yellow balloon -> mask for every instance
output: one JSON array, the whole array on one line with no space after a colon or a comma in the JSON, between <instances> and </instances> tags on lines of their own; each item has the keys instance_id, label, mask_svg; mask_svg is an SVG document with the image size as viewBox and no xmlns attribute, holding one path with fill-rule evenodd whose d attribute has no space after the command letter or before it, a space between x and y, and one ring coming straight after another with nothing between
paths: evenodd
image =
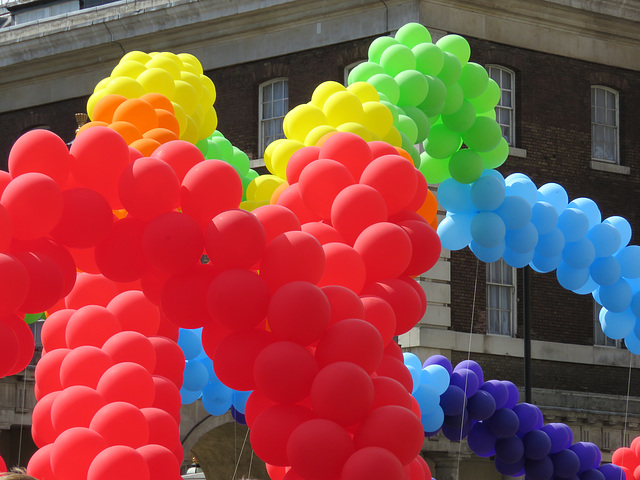
<instances>
[{"instance_id":1,"label":"yellow balloon","mask_svg":"<svg viewBox=\"0 0 640 480\"><path fill-rule=\"evenodd\" d=\"M178 103L172 102L174 110L174 114L178 122L181 134L187 129L187 125L188 121L187 119L187 115L184 110Z\"/></svg>"},{"instance_id":2,"label":"yellow balloon","mask_svg":"<svg viewBox=\"0 0 640 480\"><path fill-rule=\"evenodd\" d=\"M187 115L191 115L195 110L198 104L198 98L197 93L193 86L184 80L175 80L175 88L174 101L181 105Z\"/></svg>"},{"instance_id":3,"label":"yellow balloon","mask_svg":"<svg viewBox=\"0 0 640 480\"><path fill-rule=\"evenodd\" d=\"M286 180L286 169L289 159L294 152L306 146L301 142L288 139L276 146L271 155L271 173L285 180Z\"/></svg>"},{"instance_id":4,"label":"yellow balloon","mask_svg":"<svg viewBox=\"0 0 640 480\"><path fill-rule=\"evenodd\" d=\"M183 62L183 64L188 64L195 68L196 72L192 72L198 75L203 74L203 69L201 64L199 60L194 55L187 53L181 53L177 55Z\"/></svg>"},{"instance_id":5,"label":"yellow balloon","mask_svg":"<svg viewBox=\"0 0 640 480\"><path fill-rule=\"evenodd\" d=\"M247 200L240 203L239 208L248 211L252 211L259 207L266 205L270 204L269 203L268 201L259 201L261 202Z\"/></svg>"},{"instance_id":6,"label":"yellow balloon","mask_svg":"<svg viewBox=\"0 0 640 480\"><path fill-rule=\"evenodd\" d=\"M134 98L138 98L146 93L142 85L132 78L128 77L118 77L116 78L112 78L105 88L106 94L119 94L129 99Z\"/></svg>"},{"instance_id":7,"label":"yellow balloon","mask_svg":"<svg viewBox=\"0 0 640 480\"><path fill-rule=\"evenodd\" d=\"M194 120L189 116L187 116L187 123L186 128L184 131L181 129L180 139L186 141L195 145L199 139L198 136L198 127Z\"/></svg>"},{"instance_id":8,"label":"yellow balloon","mask_svg":"<svg viewBox=\"0 0 640 480\"><path fill-rule=\"evenodd\" d=\"M327 134L336 131L336 128L329 125L323 125L313 128L306 137L304 142L305 146L315 146L319 140Z\"/></svg>"},{"instance_id":9,"label":"yellow balloon","mask_svg":"<svg viewBox=\"0 0 640 480\"><path fill-rule=\"evenodd\" d=\"M121 60L118 64L112 71L110 77L115 78L121 76L126 76L135 79L143 72L146 70L145 65L137 61L133 60L129 60L123 61Z\"/></svg>"},{"instance_id":10,"label":"yellow balloon","mask_svg":"<svg viewBox=\"0 0 640 480\"><path fill-rule=\"evenodd\" d=\"M87 113L90 119L94 118L92 116L93 110L97 102L106 95L104 88L93 93L89 98L87 102Z\"/></svg>"},{"instance_id":11,"label":"yellow balloon","mask_svg":"<svg viewBox=\"0 0 640 480\"><path fill-rule=\"evenodd\" d=\"M311 130L318 126L328 124L327 119L322 110L310 103L298 105L285 115L283 126L287 137L304 143L306 137Z\"/></svg>"},{"instance_id":12,"label":"yellow balloon","mask_svg":"<svg viewBox=\"0 0 640 480\"><path fill-rule=\"evenodd\" d=\"M339 92L346 91L346 88L341 84L337 82L333 81L325 81L316 87L312 95L311 103L322 110L326 101L333 93Z\"/></svg>"},{"instance_id":13,"label":"yellow balloon","mask_svg":"<svg viewBox=\"0 0 640 480\"><path fill-rule=\"evenodd\" d=\"M214 133L217 127L218 121L217 114L213 106L210 106L205 112L202 120L199 127L199 139L205 139Z\"/></svg>"},{"instance_id":14,"label":"yellow balloon","mask_svg":"<svg viewBox=\"0 0 640 480\"><path fill-rule=\"evenodd\" d=\"M383 103L371 101L363 103L364 119L362 123L371 133L379 137L384 137L393 125L393 116L390 110Z\"/></svg>"},{"instance_id":15,"label":"yellow balloon","mask_svg":"<svg viewBox=\"0 0 640 480\"><path fill-rule=\"evenodd\" d=\"M214 105L216 98L216 90L215 86L213 82L210 78L206 76L201 74L200 76L200 80L202 84L205 89L209 94L209 105Z\"/></svg>"},{"instance_id":16,"label":"yellow balloon","mask_svg":"<svg viewBox=\"0 0 640 480\"><path fill-rule=\"evenodd\" d=\"M379 102L380 98L378 93L374 86L366 82L357 82L347 87L347 91L354 93L360 100L363 104L366 102L372 101Z\"/></svg>"},{"instance_id":17,"label":"yellow balloon","mask_svg":"<svg viewBox=\"0 0 640 480\"><path fill-rule=\"evenodd\" d=\"M383 137L381 137L383 141L384 141L394 146L401 147L402 145L402 137L401 137L399 132L396 128L392 126L388 133Z\"/></svg>"},{"instance_id":18,"label":"yellow balloon","mask_svg":"<svg viewBox=\"0 0 640 480\"><path fill-rule=\"evenodd\" d=\"M107 84L111 81L111 77L107 77L105 78L104 78L99 82L98 83L94 89L94 93L105 88L106 88Z\"/></svg>"},{"instance_id":19,"label":"yellow balloon","mask_svg":"<svg viewBox=\"0 0 640 480\"><path fill-rule=\"evenodd\" d=\"M155 55L144 65L148 68L160 68L167 71L175 80L180 80L180 69L178 65L170 58L163 56L159 55Z\"/></svg>"},{"instance_id":20,"label":"yellow balloon","mask_svg":"<svg viewBox=\"0 0 640 480\"><path fill-rule=\"evenodd\" d=\"M372 136L370 132L367 128L360 124L353 122L348 122L338 126L337 130L341 132L347 132L355 134L359 136L368 143L372 140Z\"/></svg>"},{"instance_id":21,"label":"yellow balloon","mask_svg":"<svg viewBox=\"0 0 640 480\"><path fill-rule=\"evenodd\" d=\"M159 52L157 55L166 57L172 60L181 69L183 69L184 65L182 59L177 55L171 52Z\"/></svg>"},{"instance_id":22,"label":"yellow balloon","mask_svg":"<svg viewBox=\"0 0 640 480\"><path fill-rule=\"evenodd\" d=\"M246 194L247 200L257 202L269 202L273 193L284 181L283 179L273 175L261 175L252 180L247 187Z\"/></svg>"},{"instance_id":23,"label":"yellow balloon","mask_svg":"<svg viewBox=\"0 0 640 480\"><path fill-rule=\"evenodd\" d=\"M175 85L173 77L165 70L155 67L146 70L137 77L137 81L143 86L147 93L155 92L163 95L171 100L174 98L175 92Z\"/></svg>"},{"instance_id":24,"label":"yellow balloon","mask_svg":"<svg viewBox=\"0 0 640 480\"><path fill-rule=\"evenodd\" d=\"M185 71L181 71L181 80L185 81L191 85L196 92L197 96L197 100L200 101L200 100L204 94L204 88L200 79L200 77L192 73Z\"/></svg>"},{"instance_id":25,"label":"yellow balloon","mask_svg":"<svg viewBox=\"0 0 640 480\"><path fill-rule=\"evenodd\" d=\"M329 124L336 127L344 123L351 122L362 123L364 115L362 103L358 97L354 94L345 90L332 94L326 101L323 108L323 111L327 118Z\"/></svg>"},{"instance_id":26,"label":"yellow balloon","mask_svg":"<svg viewBox=\"0 0 640 480\"><path fill-rule=\"evenodd\" d=\"M143 65L147 63L152 58L151 55L141 51L130 51L123 56L120 61L121 62L129 60L137 61L143 64Z\"/></svg>"}]
</instances>

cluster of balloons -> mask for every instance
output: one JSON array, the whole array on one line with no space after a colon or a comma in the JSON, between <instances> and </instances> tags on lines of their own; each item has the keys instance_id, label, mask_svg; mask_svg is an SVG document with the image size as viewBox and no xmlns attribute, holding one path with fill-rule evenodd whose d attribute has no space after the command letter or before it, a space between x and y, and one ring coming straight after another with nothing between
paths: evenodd
<instances>
[{"instance_id":1,"label":"cluster of balloons","mask_svg":"<svg viewBox=\"0 0 640 480\"><path fill-rule=\"evenodd\" d=\"M205 139L213 133L217 126L217 115L213 107L216 97L216 91L213 82L205 75L198 59L192 55L186 53L176 54L169 52L153 52L148 54L140 51L133 51L124 55L109 76L100 81L96 86L87 104L87 112L91 120L99 120L95 116L95 109L98 103L103 97L113 94L119 95L129 99L138 98L150 93L160 94L168 99L173 105L173 112L179 123L179 138L194 144L199 140Z\"/></svg>"},{"instance_id":2,"label":"cluster of balloons","mask_svg":"<svg viewBox=\"0 0 640 480\"><path fill-rule=\"evenodd\" d=\"M443 425L445 417L444 412L440 404L441 397L448 389L451 379L449 372L441 365L432 362L428 359L422 364L419 358L414 354L405 351L404 356L404 362L413 380L413 387L412 394L420 408L421 416L421 423L426 434L433 432L437 432Z\"/></svg>"},{"instance_id":3,"label":"cluster of balloons","mask_svg":"<svg viewBox=\"0 0 640 480\"><path fill-rule=\"evenodd\" d=\"M468 246L479 259L488 263L503 258L507 264L517 268L529 265L536 271L544 273L554 271L561 286L578 294L591 294L602 307L600 320L604 334L615 339L624 339L628 349L634 353L640 353L640 340L635 331L640 315L640 246L628 245L631 238L631 226L625 218L614 216L603 220L597 204L589 198L576 198L570 202L564 187L554 183L545 184L539 188L525 174L517 173L504 178L496 170L485 170L480 178L472 184L463 184L449 178L440 185L437 199L448 214L438 227L438 233L445 248L457 250Z\"/></svg>"},{"instance_id":4,"label":"cluster of balloons","mask_svg":"<svg viewBox=\"0 0 640 480\"><path fill-rule=\"evenodd\" d=\"M634 438L629 447L622 447L615 450L612 456L612 463L619 466L624 471L627 480L634 480L640 477L640 451L637 450L640 448L640 437Z\"/></svg>"},{"instance_id":5,"label":"cluster of balloons","mask_svg":"<svg viewBox=\"0 0 640 480\"><path fill-rule=\"evenodd\" d=\"M483 169L495 168L505 162L508 154L508 146L495 119L495 108L500 98L500 88L481 65L470 61L470 48L468 42L460 35L446 35L434 44L428 30L422 24L410 23L400 28L394 37L388 36L380 37L373 41L368 51L368 61L356 66L349 75L349 83L366 82L375 87L383 104L392 112L394 126L402 138L402 145L415 159L418 155L413 145L423 142L425 150L416 162L429 183L438 183L451 177L462 183L470 183L478 179Z\"/></svg>"}]
</instances>

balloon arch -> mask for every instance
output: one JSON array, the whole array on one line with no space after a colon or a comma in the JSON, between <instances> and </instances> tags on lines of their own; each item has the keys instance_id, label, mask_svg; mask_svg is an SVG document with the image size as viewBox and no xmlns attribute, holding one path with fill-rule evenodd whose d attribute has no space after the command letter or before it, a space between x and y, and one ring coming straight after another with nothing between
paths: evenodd
<instances>
[{"instance_id":1,"label":"balloon arch","mask_svg":"<svg viewBox=\"0 0 640 480\"><path fill-rule=\"evenodd\" d=\"M537 186L522 173L504 177L495 169L507 159L508 146L494 117L501 91L482 66L469 61L469 44L459 35L448 35L434 43L426 27L413 23L371 43L368 60L351 71L347 87L330 81L317 86L309 103L294 107L283 120L286 138L270 143L265 154L268 176L252 171L248 157L216 130L215 87L196 58L188 54L129 52L95 89L86 106L91 121L80 129L70 149L53 132L29 131L14 144L0 182L0 375L13 375L26 367L35 345L25 318L47 311L42 333L43 355L36 369L36 399L31 433L38 449L27 470L41 480L178 479L183 454L178 431L180 405L200 399L214 416L230 410L238 422L249 424L253 449L268 465L272 480L421 480L432 476L420 453L425 436L441 430L451 441L465 438L476 455L494 456L497 470L504 474L542 480L553 478L619 479L621 468L602 464L596 445L573 441L570 428L562 424L544 424L539 408L518 401L517 389L510 381L484 380L481 366L471 360L453 366L439 355L422 363L412 354L403 354L393 337L411 330L427 308L423 290L413 278L434 266L443 247L453 250L469 247L479 259L555 273L562 287L594 297L603 307L600 318L605 335L624 340L630 351L640 353L635 327L640 313L640 246L628 246L632 228L621 216L602 219L596 203L584 197L570 201L560 184ZM437 201L448 212L438 226ZM440 183L437 200L427 183Z\"/></svg>"}]
</instances>

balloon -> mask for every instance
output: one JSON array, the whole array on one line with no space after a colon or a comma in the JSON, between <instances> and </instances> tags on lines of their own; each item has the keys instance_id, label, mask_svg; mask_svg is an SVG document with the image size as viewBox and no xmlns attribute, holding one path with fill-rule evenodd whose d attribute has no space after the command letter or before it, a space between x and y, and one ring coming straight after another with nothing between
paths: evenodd
<instances>
[{"instance_id":1,"label":"balloon","mask_svg":"<svg viewBox=\"0 0 640 480\"><path fill-rule=\"evenodd\" d=\"M63 432L57 437L51 449L51 464L52 470L56 478L86 478L91 464L95 457L108 446L106 440L96 432L86 427L74 427Z\"/></svg>"},{"instance_id":2,"label":"balloon","mask_svg":"<svg viewBox=\"0 0 640 480\"><path fill-rule=\"evenodd\" d=\"M337 161L323 158L315 161L306 166L301 172L299 177L300 193L302 199L312 211L319 215L323 218L328 219L331 213L331 206L338 193L348 186L354 184L354 178L346 166Z\"/></svg>"},{"instance_id":3,"label":"balloon","mask_svg":"<svg viewBox=\"0 0 640 480\"><path fill-rule=\"evenodd\" d=\"M97 391L103 395L108 402L127 402L132 404L139 408L143 408L152 406L155 395L155 389L153 380L151 375L145 368L138 364L131 362L123 362L114 365L107 370L100 379L97 386Z\"/></svg>"},{"instance_id":4,"label":"balloon","mask_svg":"<svg viewBox=\"0 0 640 480\"><path fill-rule=\"evenodd\" d=\"M519 425L519 420L517 414L512 410L508 408L499 408L486 422L492 432L499 438L505 438L513 436L518 431Z\"/></svg>"},{"instance_id":5,"label":"balloon","mask_svg":"<svg viewBox=\"0 0 640 480\"><path fill-rule=\"evenodd\" d=\"M341 477L345 480L363 480L367 479L376 480L401 480L405 478L403 466L395 455L385 448L372 446L357 450L346 462L343 468Z\"/></svg>"},{"instance_id":6,"label":"balloon","mask_svg":"<svg viewBox=\"0 0 640 480\"><path fill-rule=\"evenodd\" d=\"M362 231L354 243L354 250L361 255L365 265L368 279L373 281L397 277L405 271L411 261L412 247L410 238L401 227L389 222L380 222L369 226Z\"/></svg>"},{"instance_id":7,"label":"balloon","mask_svg":"<svg viewBox=\"0 0 640 480\"><path fill-rule=\"evenodd\" d=\"M259 260L266 245L266 234L265 229L258 218L253 214L244 210L230 210L221 213L212 219L205 232L205 248L210 260L221 268L250 268Z\"/></svg>"},{"instance_id":8,"label":"balloon","mask_svg":"<svg viewBox=\"0 0 640 480\"><path fill-rule=\"evenodd\" d=\"M101 348L107 339L120 332L122 328L115 316L104 307L93 305L87 305L79 309L71 315L67 324L65 336L67 345L71 348L76 348L83 345L90 345Z\"/></svg>"},{"instance_id":9,"label":"balloon","mask_svg":"<svg viewBox=\"0 0 640 480\"><path fill-rule=\"evenodd\" d=\"M130 290L117 294L107 305L107 309L116 316L123 329L138 332L146 336L151 336L156 334L158 330L160 322L160 313L158 307L149 300L142 291L136 290Z\"/></svg>"},{"instance_id":10,"label":"balloon","mask_svg":"<svg viewBox=\"0 0 640 480\"><path fill-rule=\"evenodd\" d=\"M153 337L149 339L156 350L156 364L153 374L162 376L173 382L174 386L181 387L183 380L183 372L185 359L182 351L176 343L164 337Z\"/></svg>"},{"instance_id":11,"label":"balloon","mask_svg":"<svg viewBox=\"0 0 640 480\"><path fill-rule=\"evenodd\" d=\"M65 390L73 386L86 386L95 389L102 374L115 363L113 358L107 353L98 347L89 345L74 347L65 357L60 364L60 379L61 385Z\"/></svg>"},{"instance_id":12,"label":"balloon","mask_svg":"<svg viewBox=\"0 0 640 480\"><path fill-rule=\"evenodd\" d=\"M126 217L116 221L104 239L96 245L95 254L95 261L102 274L109 279L116 282L129 282L139 279L147 271L150 266L142 247L142 242L145 226L141 221L133 217Z\"/></svg>"},{"instance_id":13,"label":"balloon","mask_svg":"<svg viewBox=\"0 0 640 480\"><path fill-rule=\"evenodd\" d=\"M371 324L377 329L381 336L384 345L387 345L393 338L396 327L396 323L395 314L392 308L388 302L376 296L363 296L360 303L364 306L364 320ZM354 315L349 318L357 318Z\"/></svg>"},{"instance_id":14,"label":"balloon","mask_svg":"<svg viewBox=\"0 0 640 480\"><path fill-rule=\"evenodd\" d=\"M495 454L495 447L497 439L488 426L483 422L477 422L471 429L467 439L469 446L473 452L482 457L487 457Z\"/></svg>"},{"instance_id":15,"label":"balloon","mask_svg":"<svg viewBox=\"0 0 640 480\"><path fill-rule=\"evenodd\" d=\"M41 449L45 446L54 442L58 434L52 425L51 411L54 401L61 392L57 391L45 395L38 400L34 407L32 414L32 419L31 434L35 444Z\"/></svg>"},{"instance_id":16,"label":"balloon","mask_svg":"<svg viewBox=\"0 0 640 480\"><path fill-rule=\"evenodd\" d=\"M45 480L53 478L53 473L51 465L51 452L53 448L53 445L45 445L34 452L34 453L29 460L27 467L27 474ZM4 465L4 461L0 461L0 470L6 470L6 465Z\"/></svg>"},{"instance_id":17,"label":"balloon","mask_svg":"<svg viewBox=\"0 0 640 480\"><path fill-rule=\"evenodd\" d=\"M29 275L27 270L23 264L15 256L0 253L0 278L3 279L2 284L2 289L0 289L0 312L8 312L17 310L27 298L29 286Z\"/></svg>"},{"instance_id":18,"label":"balloon","mask_svg":"<svg viewBox=\"0 0 640 480\"><path fill-rule=\"evenodd\" d=\"M125 402L116 401L105 405L96 412L91 421L90 428L101 435L109 445L126 445L135 448L137 448L147 443L149 439L149 429L146 418L140 409L129 403Z\"/></svg>"},{"instance_id":19,"label":"balloon","mask_svg":"<svg viewBox=\"0 0 640 480\"><path fill-rule=\"evenodd\" d=\"M148 338L139 332L131 331L123 331L116 334L106 340L101 349L112 358L114 363L131 362L141 365L151 373L154 371L156 362L156 353L152 344Z\"/></svg>"},{"instance_id":20,"label":"balloon","mask_svg":"<svg viewBox=\"0 0 640 480\"><path fill-rule=\"evenodd\" d=\"M65 184L69 172L70 158L68 149L64 141L51 131L43 129L35 129L27 132L18 138L11 148L8 158L8 170L13 179L25 173L36 172L46 175L52 179L61 187Z\"/></svg>"},{"instance_id":21,"label":"balloon","mask_svg":"<svg viewBox=\"0 0 640 480\"><path fill-rule=\"evenodd\" d=\"M385 200L379 192L371 186L358 184L350 186L342 190L336 197L332 205L331 218L331 223L335 229L339 232L349 245L353 245L356 239L365 228L376 223L386 221L388 217L388 212Z\"/></svg>"},{"instance_id":22,"label":"balloon","mask_svg":"<svg viewBox=\"0 0 640 480\"><path fill-rule=\"evenodd\" d=\"M151 444L140 446L137 450L145 460L149 469L150 474L149 478L160 480L174 480L180 471L180 465L176 457L171 450L161 445Z\"/></svg>"},{"instance_id":23,"label":"balloon","mask_svg":"<svg viewBox=\"0 0 640 480\"><path fill-rule=\"evenodd\" d=\"M122 445L116 445L108 447L95 456L88 470L87 476L87 480L106 480L116 477L126 480L150 480L150 470L144 457L136 450L128 446Z\"/></svg>"},{"instance_id":24,"label":"balloon","mask_svg":"<svg viewBox=\"0 0 640 480\"><path fill-rule=\"evenodd\" d=\"M323 248L325 255L325 268L322 276L318 283L319 286L332 285L341 285L349 288L356 293L360 292L366 281L366 268L361 255L352 247L340 241L323 244ZM339 237L338 232L332 229L335 235ZM309 232L305 228L303 231Z\"/></svg>"}]
</instances>

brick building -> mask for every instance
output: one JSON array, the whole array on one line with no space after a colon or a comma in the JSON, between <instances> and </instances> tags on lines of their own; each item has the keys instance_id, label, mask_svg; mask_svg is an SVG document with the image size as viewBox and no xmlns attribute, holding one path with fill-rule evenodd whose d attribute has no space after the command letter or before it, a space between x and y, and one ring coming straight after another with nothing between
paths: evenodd
<instances>
[{"instance_id":1,"label":"brick building","mask_svg":"<svg viewBox=\"0 0 640 480\"><path fill-rule=\"evenodd\" d=\"M96 83L107 75L122 54L129 50L188 52L197 56L219 92L215 105L221 132L259 167L264 146L260 125L270 121L262 108L263 93L268 89L291 107L309 100L314 88L326 79L344 82L347 69L366 58L368 46L376 36L390 34L409 21L421 21L436 39L449 32L466 36L471 46L471 60L485 66L503 91L498 117L510 146L510 159L501 169L502 173L525 172L538 186L551 181L565 186L570 198L589 197L597 202L604 217L623 215L640 232L640 217L633 200L640 191L640 142L635 119L640 107L640 28L640 5L636 2L517 0L508 4L493 0L351 1L235 1L223 4L212 0L165 2L158 0L120 1L100 6L77 4L79 8L58 16L13 24L0 28L0 166L5 169L8 150L20 133L43 125L70 142L76 127L74 113L85 111L86 101ZM640 433L640 362L619 343L604 337L597 324L597 311L592 297L573 294L559 287L554 274L531 274L530 288L532 401L543 409L546 422L561 421L572 426L576 440L592 441L601 448L605 459ZM443 251L441 260L422 280L429 302L428 312L417 327L400 338L401 345L422 358L440 352L456 363L469 357L481 363L487 379L506 379L524 387L524 272L500 263L487 267L467 249L457 252ZM501 478L489 460L476 458L465 445L460 448L440 435L426 439L423 452L438 480L461 478ZM222 457L213 453L225 440L221 429L229 418L211 418L198 406L184 409L181 434L185 451L196 453L209 478L216 478ZM17 416L21 377L0 383L0 454L17 463L16 453L4 450L16 439L20 424L28 426L30 419ZM25 7L24 1L5 4L14 19ZM612 117L597 123L591 113L603 107ZM33 447L25 438L25 452ZM640 242L637 233L631 243Z\"/></svg>"}]
</instances>

